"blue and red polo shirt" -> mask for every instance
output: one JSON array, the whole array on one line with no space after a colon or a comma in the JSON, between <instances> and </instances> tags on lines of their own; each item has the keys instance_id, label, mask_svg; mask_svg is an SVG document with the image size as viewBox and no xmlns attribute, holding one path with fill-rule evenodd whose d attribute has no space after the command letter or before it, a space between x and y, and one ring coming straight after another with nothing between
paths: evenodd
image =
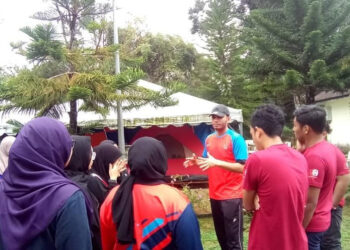
<instances>
[{"instance_id":1,"label":"blue and red polo shirt","mask_svg":"<svg viewBox=\"0 0 350 250\"><path fill-rule=\"evenodd\" d=\"M203 157L208 157L208 153L216 159L229 162L245 161L248 157L248 153L247 146L244 139L241 135L230 129L228 129L222 136L218 136L216 132L209 135L206 140L203 155ZM243 191L242 190L242 173L233 172L216 166L208 169L209 185L209 195L211 199L220 200L224 200L238 198L242 198Z\"/></svg>"}]
</instances>

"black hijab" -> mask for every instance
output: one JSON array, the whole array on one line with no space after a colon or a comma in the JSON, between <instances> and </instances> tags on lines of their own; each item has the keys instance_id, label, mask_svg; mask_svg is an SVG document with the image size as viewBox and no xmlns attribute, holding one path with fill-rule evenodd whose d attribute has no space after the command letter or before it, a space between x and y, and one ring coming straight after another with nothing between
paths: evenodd
<instances>
[{"instance_id":1,"label":"black hijab","mask_svg":"<svg viewBox=\"0 0 350 250\"><path fill-rule=\"evenodd\" d=\"M73 150L73 152L70 163L69 164L66 169L66 172L69 177L80 176L88 174L88 169L90 162L92 154L91 144L91 140L89 136L79 136L73 135L72 138L75 143Z\"/></svg>"},{"instance_id":2,"label":"black hijab","mask_svg":"<svg viewBox=\"0 0 350 250\"><path fill-rule=\"evenodd\" d=\"M112 140L106 140L102 141L99 145L109 144L117 147L118 149L117 143Z\"/></svg>"},{"instance_id":3,"label":"black hijab","mask_svg":"<svg viewBox=\"0 0 350 250\"><path fill-rule=\"evenodd\" d=\"M97 174L107 183L110 178L109 173L109 165L110 163L114 163L122 154L118 148L111 144L107 143L103 144L101 144L98 146L94 148L95 154L96 152L96 157L93 163L92 169L92 173L93 172Z\"/></svg>"},{"instance_id":4,"label":"black hijab","mask_svg":"<svg viewBox=\"0 0 350 250\"><path fill-rule=\"evenodd\" d=\"M121 184L113 199L112 206L113 220L116 225L118 242L122 244L129 244L134 242L134 229L133 206L132 192L134 183L143 184L156 184L165 183L164 179L167 169L167 155L166 150L162 142L150 137L142 137L134 142L128 153L128 164L130 168L130 176L125 179Z\"/></svg>"},{"instance_id":5,"label":"black hijab","mask_svg":"<svg viewBox=\"0 0 350 250\"><path fill-rule=\"evenodd\" d=\"M92 241L93 249L96 250L102 249L101 242L99 215L99 203L97 199L94 195L90 190L88 186L89 181L91 178L88 173L89 169L88 168L92 157L91 138L88 136L79 136L73 135L72 138L74 142L73 153L70 162L65 171L69 179L70 179L79 185L86 195L90 201L92 205L93 209L93 215L90 221L90 229L92 233Z\"/></svg>"}]
</instances>

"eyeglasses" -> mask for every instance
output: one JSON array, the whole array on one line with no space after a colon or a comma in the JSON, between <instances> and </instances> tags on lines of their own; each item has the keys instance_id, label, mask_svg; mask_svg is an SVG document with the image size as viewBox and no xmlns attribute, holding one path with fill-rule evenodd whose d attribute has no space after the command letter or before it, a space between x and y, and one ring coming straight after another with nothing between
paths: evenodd
<instances>
[{"instance_id":1,"label":"eyeglasses","mask_svg":"<svg viewBox=\"0 0 350 250\"><path fill-rule=\"evenodd\" d=\"M96 152L92 151L92 153L91 160L94 161L96 157Z\"/></svg>"},{"instance_id":2,"label":"eyeglasses","mask_svg":"<svg viewBox=\"0 0 350 250\"><path fill-rule=\"evenodd\" d=\"M73 149L76 143L76 141L74 140L72 140L72 147Z\"/></svg>"}]
</instances>

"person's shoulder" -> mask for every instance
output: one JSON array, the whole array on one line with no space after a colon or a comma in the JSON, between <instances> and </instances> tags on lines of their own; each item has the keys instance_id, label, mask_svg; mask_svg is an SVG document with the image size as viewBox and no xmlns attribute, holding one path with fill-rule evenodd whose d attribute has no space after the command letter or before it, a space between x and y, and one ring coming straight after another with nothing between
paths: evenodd
<instances>
[{"instance_id":1,"label":"person's shoulder","mask_svg":"<svg viewBox=\"0 0 350 250\"><path fill-rule=\"evenodd\" d=\"M166 184L161 184L159 185L159 189L162 193L162 194L168 198L177 199L184 200L182 201L188 202L189 200L187 196L181 191L178 189L174 187L172 187Z\"/></svg>"},{"instance_id":2,"label":"person's shoulder","mask_svg":"<svg viewBox=\"0 0 350 250\"><path fill-rule=\"evenodd\" d=\"M228 135L232 138L233 141L237 141L238 140L243 142L245 141L243 136L235 131L231 129L228 129L226 133Z\"/></svg>"},{"instance_id":3,"label":"person's shoulder","mask_svg":"<svg viewBox=\"0 0 350 250\"><path fill-rule=\"evenodd\" d=\"M250 154L247 160L247 163L246 164L250 163L251 164L259 164L260 162L261 157L264 157L264 153L266 152L263 152L264 150L260 151L255 151L255 152Z\"/></svg>"},{"instance_id":4,"label":"person's shoulder","mask_svg":"<svg viewBox=\"0 0 350 250\"><path fill-rule=\"evenodd\" d=\"M337 147L334 145L326 141L322 141L306 149L303 153L306 159L314 158L318 158L324 160L331 154L331 155L336 153Z\"/></svg>"},{"instance_id":5,"label":"person's shoulder","mask_svg":"<svg viewBox=\"0 0 350 250\"><path fill-rule=\"evenodd\" d=\"M67 202L72 201L81 200L85 200L85 195L84 197L83 191L79 190L78 190L72 194L67 200Z\"/></svg>"},{"instance_id":6,"label":"person's shoulder","mask_svg":"<svg viewBox=\"0 0 350 250\"><path fill-rule=\"evenodd\" d=\"M234 137L242 137L242 135L231 129L228 129L226 133Z\"/></svg>"},{"instance_id":7,"label":"person's shoulder","mask_svg":"<svg viewBox=\"0 0 350 250\"><path fill-rule=\"evenodd\" d=\"M76 207L78 203L84 203L85 205L85 197L82 190L78 190L72 194L65 202L62 207L58 212L57 214L61 214L64 211L68 209L68 210L72 208L72 207Z\"/></svg>"},{"instance_id":8,"label":"person's shoulder","mask_svg":"<svg viewBox=\"0 0 350 250\"><path fill-rule=\"evenodd\" d=\"M215 137L216 133L215 131L211 133L206 137L206 141L207 140L211 138L215 138L216 136Z\"/></svg>"}]
</instances>

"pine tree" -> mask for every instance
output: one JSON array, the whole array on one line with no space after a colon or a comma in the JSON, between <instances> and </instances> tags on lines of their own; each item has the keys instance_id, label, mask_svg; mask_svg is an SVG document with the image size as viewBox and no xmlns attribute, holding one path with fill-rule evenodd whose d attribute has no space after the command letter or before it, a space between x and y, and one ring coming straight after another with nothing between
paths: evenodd
<instances>
[{"instance_id":1,"label":"pine tree","mask_svg":"<svg viewBox=\"0 0 350 250\"><path fill-rule=\"evenodd\" d=\"M295 105L314 103L316 95L323 90L334 90L341 91L350 87L350 71L347 65L350 48L350 2L345 0L285 0L282 8L257 9L251 12L246 27L246 41L254 47L249 51L247 60L251 60L251 75L264 79L272 75L283 85L286 90L293 94Z\"/></svg>"}]
</instances>

